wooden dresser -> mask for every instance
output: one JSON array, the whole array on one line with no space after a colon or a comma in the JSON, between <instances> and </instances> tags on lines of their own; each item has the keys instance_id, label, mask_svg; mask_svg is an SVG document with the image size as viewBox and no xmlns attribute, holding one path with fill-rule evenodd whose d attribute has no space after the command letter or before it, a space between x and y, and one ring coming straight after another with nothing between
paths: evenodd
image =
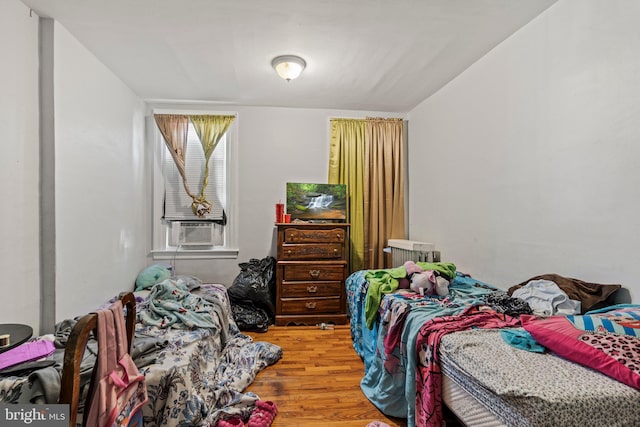
<instances>
[{"instance_id":1,"label":"wooden dresser","mask_svg":"<svg viewBox=\"0 0 640 427\"><path fill-rule=\"evenodd\" d=\"M320 323L347 324L345 280L349 272L349 224L339 223L288 223L277 225L276 307L276 325L300 324L313 325Z\"/></svg>"}]
</instances>

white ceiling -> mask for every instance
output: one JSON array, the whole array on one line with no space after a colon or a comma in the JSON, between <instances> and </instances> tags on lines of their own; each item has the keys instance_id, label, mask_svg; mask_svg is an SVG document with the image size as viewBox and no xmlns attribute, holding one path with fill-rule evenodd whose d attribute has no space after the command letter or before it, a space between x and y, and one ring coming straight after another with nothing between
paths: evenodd
<instances>
[{"instance_id":1,"label":"white ceiling","mask_svg":"<svg viewBox=\"0 0 640 427\"><path fill-rule=\"evenodd\" d=\"M39 15L53 18L60 23L143 99L210 101L250 105L347 109L398 112L408 112L557 0L22 0ZM293 54L303 57L308 65L300 78L288 83L277 76L270 64L273 56Z\"/></svg>"}]
</instances>

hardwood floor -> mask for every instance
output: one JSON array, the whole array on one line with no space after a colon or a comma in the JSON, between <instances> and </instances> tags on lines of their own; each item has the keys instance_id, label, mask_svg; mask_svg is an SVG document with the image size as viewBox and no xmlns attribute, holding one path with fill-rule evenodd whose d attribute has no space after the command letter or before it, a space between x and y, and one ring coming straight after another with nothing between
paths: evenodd
<instances>
[{"instance_id":1,"label":"hardwood floor","mask_svg":"<svg viewBox=\"0 0 640 427\"><path fill-rule=\"evenodd\" d=\"M261 400L271 400L278 405L278 413L272 425L276 427L319 427L323 426L362 427L373 421L380 421L395 427L406 427L406 420L387 417L378 410L364 395L359 386L365 366L353 348L348 325L336 326L334 330L321 330L315 327L297 326L270 326L267 333L246 333L258 341L267 341L280 346L283 350L283 357L279 362L260 372L254 382L248 389L260 396Z\"/></svg>"}]
</instances>

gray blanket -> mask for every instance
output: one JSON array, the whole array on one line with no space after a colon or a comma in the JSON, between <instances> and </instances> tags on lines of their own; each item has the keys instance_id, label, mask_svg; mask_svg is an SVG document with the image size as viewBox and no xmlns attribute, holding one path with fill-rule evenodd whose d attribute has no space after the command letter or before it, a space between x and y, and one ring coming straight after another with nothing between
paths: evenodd
<instances>
[{"instance_id":1,"label":"gray blanket","mask_svg":"<svg viewBox=\"0 0 640 427\"><path fill-rule=\"evenodd\" d=\"M67 319L57 324L54 335L56 351L45 359L50 362L48 366L39 368L39 363L30 363L0 372L0 403L35 404L50 404L57 403L60 390L65 347L71 332L77 321L76 319ZM136 336L131 353L132 358L139 368L155 363L159 351L167 345L166 340L145 336ZM85 388L90 381L97 354L97 341L90 337L81 362L80 379L81 388Z\"/></svg>"}]
</instances>

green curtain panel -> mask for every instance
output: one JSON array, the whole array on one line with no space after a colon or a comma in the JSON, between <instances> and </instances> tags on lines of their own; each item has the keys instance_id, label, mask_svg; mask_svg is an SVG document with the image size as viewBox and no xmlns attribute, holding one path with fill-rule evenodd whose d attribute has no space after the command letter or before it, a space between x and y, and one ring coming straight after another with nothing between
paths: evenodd
<instances>
[{"instance_id":1,"label":"green curtain panel","mask_svg":"<svg viewBox=\"0 0 640 427\"><path fill-rule=\"evenodd\" d=\"M365 121L356 119L331 119L330 150L328 184L347 184L349 209L348 210L348 220L351 225L350 260L350 271L356 271L364 268L364 256L365 252L364 241L364 186L363 182L364 176L365 136Z\"/></svg>"},{"instance_id":2,"label":"green curtain panel","mask_svg":"<svg viewBox=\"0 0 640 427\"><path fill-rule=\"evenodd\" d=\"M190 118L202 145L205 156L205 172L200 193L200 198L205 200L205 191L208 184L209 172L209 161L219 141L226 132L234 120L236 116L228 115L223 116L219 115L191 115Z\"/></svg>"},{"instance_id":3,"label":"green curtain panel","mask_svg":"<svg viewBox=\"0 0 640 427\"><path fill-rule=\"evenodd\" d=\"M351 224L351 271L385 268L384 248L390 238L405 238L405 206L404 194L405 178L404 123L402 119L393 118L339 119L331 119L330 149L328 183L346 184L348 189L349 209L348 219Z\"/></svg>"}]
</instances>

